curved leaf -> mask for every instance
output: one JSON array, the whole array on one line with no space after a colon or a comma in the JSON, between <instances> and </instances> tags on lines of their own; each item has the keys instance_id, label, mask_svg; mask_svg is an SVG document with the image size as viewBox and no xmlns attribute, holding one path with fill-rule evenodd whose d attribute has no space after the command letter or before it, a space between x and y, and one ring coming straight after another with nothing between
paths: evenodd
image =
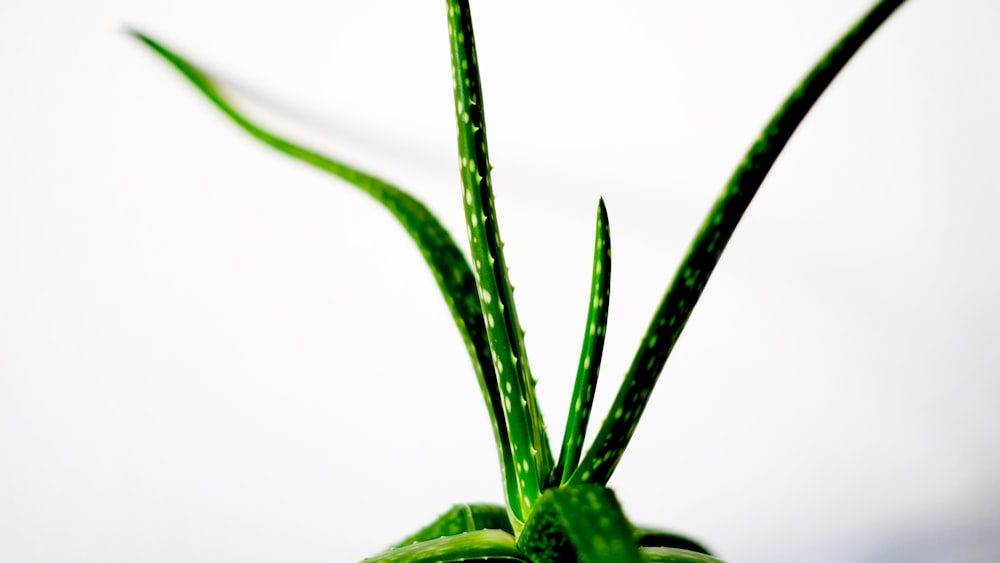
<instances>
[{"instance_id":1,"label":"curved leaf","mask_svg":"<svg viewBox=\"0 0 1000 563\"><path fill-rule=\"evenodd\" d=\"M592 446L571 479L571 483L607 483L633 433L659 375L736 226L766 175L794 131L824 90L860 47L904 0L882 0L875 5L819 62L787 99L744 158L713 207L682 262L657 310L607 417L603 422Z\"/></svg>"},{"instance_id":2,"label":"curved leaf","mask_svg":"<svg viewBox=\"0 0 1000 563\"><path fill-rule=\"evenodd\" d=\"M702 544L688 537L672 532L658 530L654 530L639 528L637 531L640 547L661 547L679 549L701 553L707 555L713 554Z\"/></svg>"},{"instance_id":3,"label":"curved leaf","mask_svg":"<svg viewBox=\"0 0 1000 563\"><path fill-rule=\"evenodd\" d=\"M475 560L532 563L517 550L513 536L505 532L497 530L480 530L412 544L404 547L391 549L371 558L364 559L362 563L457 563L469 560Z\"/></svg>"},{"instance_id":4,"label":"curved leaf","mask_svg":"<svg viewBox=\"0 0 1000 563\"><path fill-rule=\"evenodd\" d=\"M432 523L411 536L398 543L395 547L402 547L415 543L468 532L487 529L501 530L513 535L512 529L506 508L500 506L483 504L460 504L454 506L447 512L438 518Z\"/></svg>"},{"instance_id":5,"label":"curved leaf","mask_svg":"<svg viewBox=\"0 0 1000 563\"><path fill-rule=\"evenodd\" d=\"M721 560L709 555L683 549L668 548L662 547L651 547L647 548L641 548L642 561L649 563L723 563Z\"/></svg>"},{"instance_id":6,"label":"curved leaf","mask_svg":"<svg viewBox=\"0 0 1000 563\"><path fill-rule=\"evenodd\" d=\"M294 158L339 177L368 194L385 207L400 223L416 244L432 272L467 347L489 413L500 458L503 477L509 495L517 495L517 484L504 415L503 403L493 366L484 318L476 288L475 278L465 258L445 228L421 202L389 183L328 157L303 147L262 128L238 111L209 76L192 63L150 37L132 29L132 34L169 62L189 80L219 109L245 131L262 142Z\"/></svg>"}]
</instances>

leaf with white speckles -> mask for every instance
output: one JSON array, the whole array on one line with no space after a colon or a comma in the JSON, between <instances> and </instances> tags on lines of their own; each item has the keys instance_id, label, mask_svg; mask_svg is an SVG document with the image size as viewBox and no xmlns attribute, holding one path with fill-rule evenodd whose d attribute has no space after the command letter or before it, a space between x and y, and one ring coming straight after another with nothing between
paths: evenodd
<instances>
[{"instance_id":1,"label":"leaf with white speckles","mask_svg":"<svg viewBox=\"0 0 1000 563\"><path fill-rule=\"evenodd\" d=\"M551 483L565 483L578 464L592 407L602 357L609 310L611 256L610 230L607 212L603 199L599 199L591 286L587 319L575 383L559 458Z\"/></svg>"},{"instance_id":2,"label":"leaf with white speckles","mask_svg":"<svg viewBox=\"0 0 1000 563\"><path fill-rule=\"evenodd\" d=\"M460 504L453 507L430 524L411 536L398 543L395 547L402 547L415 543L468 532L487 529L500 530L513 534L506 507L482 504Z\"/></svg>"},{"instance_id":3,"label":"leaf with white speckles","mask_svg":"<svg viewBox=\"0 0 1000 563\"><path fill-rule=\"evenodd\" d=\"M571 478L572 483L607 483L633 433L655 383L667 359L720 256L752 198L789 138L823 91L863 43L904 0L883 0L875 5L821 60L790 95L742 161L708 215L659 306L611 408L587 454Z\"/></svg>"},{"instance_id":4,"label":"leaf with white speckles","mask_svg":"<svg viewBox=\"0 0 1000 563\"><path fill-rule=\"evenodd\" d=\"M547 489L532 511L518 540L518 548L535 563L560 563L570 561L584 563L637 563L641 561L639 547L633 528L623 514L621 507L612 491L600 485L572 485Z\"/></svg>"},{"instance_id":5,"label":"leaf with white speckles","mask_svg":"<svg viewBox=\"0 0 1000 563\"><path fill-rule=\"evenodd\" d=\"M352 184L371 196L391 212L402 225L421 251L434 276L467 347L489 411L500 456L504 480L513 495L517 491L511 455L505 448L509 442L503 411L502 400L493 366L485 324L473 274L464 256L444 227L421 202L394 186L363 172L277 136L257 125L237 110L225 97L218 85L205 73L195 65L148 36L133 31L132 34L173 65L224 113L249 134L266 144L292 157L330 173Z\"/></svg>"},{"instance_id":6,"label":"leaf with white speckles","mask_svg":"<svg viewBox=\"0 0 1000 563\"><path fill-rule=\"evenodd\" d=\"M553 465L548 439L535 396L534 384L524 346L523 334L517 315L496 219L491 182L482 94L470 12L467 0L447 0L459 150L466 221L479 294L485 316L494 365L503 399L505 418L516 475L517 494L512 497L509 485L507 500L517 529L549 478Z\"/></svg>"},{"instance_id":7,"label":"leaf with white speckles","mask_svg":"<svg viewBox=\"0 0 1000 563\"><path fill-rule=\"evenodd\" d=\"M456 563L470 560L495 561L531 563L517 548L513 536L506 532L497 530L480 530L416 543L403 547L391 549L374 557L366 559L361 563Z\"/></svg>"}]
</instances>

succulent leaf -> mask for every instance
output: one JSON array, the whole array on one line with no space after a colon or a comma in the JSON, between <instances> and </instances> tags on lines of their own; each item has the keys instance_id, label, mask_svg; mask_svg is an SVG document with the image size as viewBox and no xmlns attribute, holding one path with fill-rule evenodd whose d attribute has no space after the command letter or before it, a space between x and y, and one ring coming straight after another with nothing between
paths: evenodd
<instances>
[{"instance_id":1,"label":"succulent leaf","mask_svg":"<svg viewBox=\"0 0 1000 563\"><path fill-rule=\"evenodd\" d=\"M517 498L508 497L508 504L516 519L514 524L517 529L549 477L553 464L547 436L535 395L535 382L531 374L513 297L513 289L509 281L494 205L486 136L484 107L470 10L467 0L447 0L453 79L465 214L475 274L497 377L500 385L508 434L517 475Z\"/></svg>"},{"instance_id":2,"label":"succulent leaf","mask_svg":"<svg viewBox=\"0 0 1000 563\"><path fill-rule=\"evenodd\" d=\"M416 244L432 272L467 347L489 413L500 458L504 483L509 497L516 497L518 489L504 415L503 403L492 361L485 323L473 273L466 259L450 235L437 218L419 201L400 189L380 179L285 139L259 126L238 110L227 98L210 76L194 64L152 38L137 31L130 31L133 35L170 63L201 91L215 106L253 137L285 154L336 176L367 193L386 208L400 223Z\"/></svg>"},{"instance_id":3,"label":"succulent leaf","mask_svg":"<svg viewBox=\"0 0 1000 563\"><path fill-rule=\"evenodd\" d=\"M551 481L555 484L565 483L576 468L581 454L595 393L606 334L609 308L611 261L610 229L606 207L603 198L599 200L591 285L587 319L575 383L559 458Z\"/></svg>"},{"instance_id":4,"label":"succulent leaf","mask_svg":"<svg viewBox=\"0 0 1000 563\"><path fill-rule=\"evenodd\" d=\"M639 528L637 531L640 547L660 547L685 550L709 555L713 555L704 545L686 536L671 532Z\"/></svg>"},{"instance_id":5,"label":"succulent leaf","mask_svg":"<svg viewBox=\"0 0 1000 563\"><path fill-rule=\"evenodd\" d=\"M522 555L516 546L514 537L506 532L498 530L479 530L411 544L404 547L394 548L373 557L365 559L361 563L456 563L473 560L531 563L529 559Z\"/></svg>"},{"instance_id":6,"label":"succulent leaf","mask_svg":"<svg viewBox=\"0 0 1000 563\"><path fill-rule=\"evenodd\" d=\"M714 205L678 269L650 324L611 408L586 456L570 479L571 483L607 483L632 435L659 375L735 228L774 162L796 128L825 89L861 46L904 0L881 0L833 46L790 95L750 149Z\"/></svg>"},{"instance_id":7,"label":"succulent leaf","mask_svg":"<svg viewBox=\"0 0 1000 563\"><path fill-rule=\"evenodd\" d=\"M642 560L647 563L723 563L721 560L706 554L682 549L659 547L644 547L640 549Z\"/></svg>"},{"instance_id":8,"label":"succulent leaf","mask_svg":"<svg viewBox=\"0 0 1000 563\"><path fill-rule=\"evenodd\" d=\"M566 562L593 563L637 563L641 561L639 549L634 530L624 515L614 494L610 489L596 485L572 485L547 489L532 511L517 542L519 549L535 563L562 563Z\"/></svg>"},{"instance_id":9,"label":"succulent leaf","mask_svg":"<svg viewBox=\"0 0 1000 563\"><path fill-rule=\"evenodd\" d=\"M506 507L484 504L457 504L430 524L426 526L413 535L399 542L395 547L402 547L415 543L468 532L487 529L500 530L513 534Z\"/></svg>"}]
</instances>

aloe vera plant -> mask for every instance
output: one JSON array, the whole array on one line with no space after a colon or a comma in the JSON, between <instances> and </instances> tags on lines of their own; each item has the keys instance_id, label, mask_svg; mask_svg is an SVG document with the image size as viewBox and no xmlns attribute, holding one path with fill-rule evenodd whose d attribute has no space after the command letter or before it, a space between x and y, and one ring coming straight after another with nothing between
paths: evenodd
<instances>
[{"instance_id":1,"label":"aloe vera plant","mask_svg":"<svg viewBox=\"0 0 1000 563\"><path fill-rule=\"evenodd\" d=\"M584 451L585 432L590 418L603 350L609 307L611 255L609 218L603 199L598 204L590 296L576 379L557 458L553 454L535 394L535 380L531 372L510 283L493 200L483 98L468 0L446 0L464 208L471 258L471 264L436 217L418 199L379 178L294 143L259 126L236 108L213 77L151 37L133 31L135 36L168 61L236 124L267 145L334 175L369 194L395 216L422 252L466 345L489 415L498 451L506 505L460 504L391 548L365 561L373 562L449 563L478 558L488 561L617 563L717 561L702 544L672 532L637 528L630 523L608 484L625 450L667 360L737 224L783 147L813 104L859 47L905 0L880 0L844 35L792 92L736 169L702 225L651 320L616 397L588 450Z\"/></svg>"}]
</instances>

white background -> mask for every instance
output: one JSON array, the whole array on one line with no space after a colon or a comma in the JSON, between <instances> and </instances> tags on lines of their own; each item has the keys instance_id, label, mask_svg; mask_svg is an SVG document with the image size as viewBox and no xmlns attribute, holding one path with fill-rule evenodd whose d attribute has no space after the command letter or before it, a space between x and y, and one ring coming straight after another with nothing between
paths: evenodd
<instances>
[{"instance_id":1,"label":"white background","mask_svg":"<svg viewBox=\"0 0 1000 563\"><path fill-rule=\"evenodd\" d=\"M208 66L306 115L322 147L413 191L463 242L444 3L439 1L2 0L0 12L0 560L12 562L354 562L409 533L456 502L502 500L489 424L463 346L419 254L387 213L354 189L268 150L228 123L167 65L119 30L133 24ZM664 372L646 415L611 484L634 521L690 532L732 562L979 562L1000 560L1000 224L1000 140L1000 5L992 0L914 0L900 10L840 76L793 138L737 232ZM540 398L554 441L560 437L585 316L596 200L603 194L610 210L614 253L612 309L598 413L604 412L676 264L721 186L767 119L810 66L865 9L867 1L589 2L507 0L474 3L500 221Z\"/></svg>"}]
</instances>

